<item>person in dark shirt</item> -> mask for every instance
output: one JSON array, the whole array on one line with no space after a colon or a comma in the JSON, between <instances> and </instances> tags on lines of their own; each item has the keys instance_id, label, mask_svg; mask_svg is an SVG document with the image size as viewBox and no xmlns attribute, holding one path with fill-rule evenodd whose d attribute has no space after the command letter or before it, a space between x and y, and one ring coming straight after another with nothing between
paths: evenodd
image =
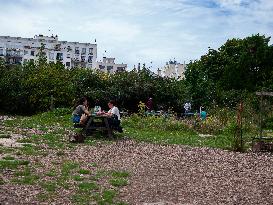
<instances>
[{"instance_id":1,"label":"person in dark shirt","mask_svg":"<svg viewBox=\"0 0 273 205\"><path fill-rule=\"evenodd\" d=\"M152 98L149 98L146 104L147 111L150 112L151 112L152 109L153 111L153 103Z\"/></svg>"},{"instance_id":2,"label":"person in dark shirt","mask_svg":"<svg viewBox=\"0 0 273 205\"><path fill-rule=\"evenodd\" d=\"M73 123L77 123L84 124L86 121L88 116L90 116L90 114L88 110L88 106L87 108L88 103L87 99L84 97L82 97L78 102L74 108L74 110L72 114L72 119Z\"/></svg>"}]
</instances>

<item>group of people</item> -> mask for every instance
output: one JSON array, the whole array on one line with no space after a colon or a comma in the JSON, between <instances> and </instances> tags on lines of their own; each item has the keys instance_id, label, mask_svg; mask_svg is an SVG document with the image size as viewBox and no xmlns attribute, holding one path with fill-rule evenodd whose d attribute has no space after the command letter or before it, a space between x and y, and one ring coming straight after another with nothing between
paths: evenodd
<instances>
[{"instance_id":1,"label":"group of people","mask_svg":"<svg viewBox=\"0 0 273 205\"><path fill-rule=\"evenodd\" d=\"M206 112L204 107L202 106L200 106L199 110L199 114L197 110L196 113L191 113L191 104L188 100L184 105L184 114L185 116L191 114L197 114L200 118L201 120L205 120L207 116L207 112Z\"/></svg>"},{"instance_id":2,"label":"group of people","mask_svg":"<svg viewBox=\"0 0 273 205\"><path fill-rule=\"evenodd\" d=\"M200 112L196 111L196 113L192 113L192 111L190 110L192 110L190 101L186 101L184 105L184 116L195 115L195 114L199 116L201 120L205 120L207 116L207 112L206 112L204 107L202 106L200 106L199 111ZM151 112L153 109L153 102L152 98L148 98L148 100L145 104L147 112Z\"/></svg>"},{"instance_id":3,"label":"group of people","mask_svg":"<svg viewBox=\"0 0 273 205\"><path fill-rule=\"evenodd\" d=\"M118 108L114 100L110 100L108 103L109 111L107 112L103 111L100 106L99 104L99 100L96 100L95 105L93 112L97 115L101 115L108 116L109 118L109 122L110 126L114 126L119 132L122 132L122 128L120 126L120 113ZM90 110L89 112L88 102L87 98L83 97L81 98L80 98L75 106L74 105L74 110L72 114L72 119L73 123L77 123L81 125L85 125L87 121L87 120L91 115Z\"/></svg>"}]
</instances>

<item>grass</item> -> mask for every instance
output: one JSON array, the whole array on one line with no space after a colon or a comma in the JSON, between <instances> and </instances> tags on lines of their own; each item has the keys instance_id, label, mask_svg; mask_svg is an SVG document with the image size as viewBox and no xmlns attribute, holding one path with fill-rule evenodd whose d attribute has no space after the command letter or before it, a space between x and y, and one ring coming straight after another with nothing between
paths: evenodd
<instances>
[{"instance_id":1,"label":"grass","mask_svg":"<svg viewBox=\"0 0 273 205\"><path fill-rule=\"evenodd\" d=\"M57 176L57 173L55 169L51 169L49 172L45 173L46 176L53 177Z\"/></svg>"},{"instance_id":2,"label":"grass","mask_svg":"<svg viewBox=\"0 0 273 205\"><path fill-rule=\"evenodd\" d=\"M0 138L11 138L11 135L7 134L0 134Z\"/></svg>"},{"instance_id":3,"label":"grass","mask_svg":"<svg viewBox=\"0 0 273 205\"><path fill-rule=\"evenodd\" d=\"M73 203L74 204L81 204L79 205L86 204L90 204L91 201L95 201L92 199L92 196L80 193L79 193L72 195L71 200Z\"/></svg>"},{"instance_id":4,"label":"grass","mask_svg":"<svg viewBox=\"0 0 273 205\"><path fill-rule=\"evenodd\" d=\"M98 166L97 163L93 163L95 162L91 163L90 162L90 166L97 167Z\"/></svg>"},{"instance_id":5,"label":"grass","mask_svg":"<svg viewBox=\"0 0 273 205\"><path fill-rule=\"evenodd\" d=\"M79 184L78 187L80 191L84 191L84 192L98 189L100 187L94 182L83 182Z\"/></svg>"},{"instance_id":6,"label":"grass","mask_svg":"<svg viewBox=\"0 0 273 205\"><path fill-rule=\"evenodd\" d=\"M122 178L118 178L114 179L110 179L109 182L112 186L117 187L125 186L128 185L128 181L126 179Z\"/></svg>"},{"instance_id":7,"label":"grass","mask_svg":"<svg viewBox=\"0 0 273 205\"><path fill-rule=\"evenodd\" d=\"M95 137L87 138L84 144L71 144L65 137L71 131L75 132L70 121L71 111L67 109L57 109L54 111L42 113L33 116L23 117L18 116L12 120L4 121L3 125L9 133L15 130L26 137L17 141L24 143L29 143L20 148L9 148L0 146L0 154L5 156L0 162L0 171L7 169L12 169L10 180L4 180L0 178L0 184L13 182L17 184L37 184L43 189L45 193L40 193L37 197L40 201L45 201L49 198L53 200L58 189L62 189L73 190L74 195L71 196L71 203L82 204L87 204L92 201L98 204L126 204L122 202L118 202L118 194L120 188L129 184L130 173L123 170L116 170L108 171L98 168L101 164L92 162L86 162L85 167L81 166L82 161L68 159L69 153L81 146L82 147L95 146L99 143L113 143L113 140L106 139L97 133ZM214 122L221 122L221 120L214 118L205 125L199 124L198 129L188 126L185 122L170 118L156 117L152 116L143 118L139 116L134 115L123 119L122 124L125 133L117 136L121 137L125 135L138 141L143 141L152 143L169 144L183 144L193 146L212 147L226 149L232 149L233 143L233 129L228 125L223 128L221 124L217 127L212 126ZM47 169L48 166L38 162L41 158L53 153L55 158L48 162L51 168ZM212 132L212 136L206 137L200 137L198 133L202 133L207 131ZM38 167L46 170L42 173L36 174ZM35 158L37 161L19 160L18 157L22 159ZM106 187L100 183L103 180L109 182ZM252 135L245 135L247 143ZM9 134L0 134L0 138L9 136ZM221 132L213 132L221 126ZM42 147L46 147L45 151ZM109 190L109 186L113 188Z\"/></svg>"},{"instance_id":8,"label":"grass","mask_svg":"<svg viewBox=\"0 0 273 205\"><path fill-rule=\"evenodd\" d=\"M123 124L126 136L131 136L129 137L138 141L143 141L151 143L168 144L182 144L197 147L208 147L224 149L233 150L234 146L234 128L236 127L234 124L234 119L225 120L226 125L221 121L221 117L212 116L205 121L197 121L196 126L195 125L195 119L189 119L185 121L178 120L173 118L168 118L151 116L147 117L141 117L137 115L133 115L130 117L124 118L122 124ZM250 133L249 125L245 125L243 133L243 139L247 144L252 141L250 136L255 136L254 133ZM198 133L211 134L211 136L203 137Z\"/></svg>"},{"instance_id":9,"label":"grass","mask_svg":"<svg viewBox=\"0 0 273 205\"><path fill-rule=\"evenodd\" d=\"M119 177L119 178L122 177L128 177L130 175L129 172L123 171L113 171L112 173L112 177L116 178Z\"/></svg>"},{"instance_id":10,"label":"grass","mask_svg":"<svg viewBox=\"0 0 273 205\"><path fill-rule=\"evenodd\" d=\"M81 169L77 172L80 174L91 174L91 171L89 170L83 169Z\"/></svg>"},{"instance_id":11,"label":"grass","mask_svg":"<svg viewBox=\"0 0 273 205\"><path fill-rule=\"evenodd\" d=\"M0 160L0 170L7 169L16 169L20 166L24 165L28 165L29 163L29 161L25 160Z\"/></svg>"},{"instance_id":12,"label":"grass","mask_svg":"<svg viewBox=\"0 0 273 205\"><path fill-rule=\"evenodd\" d=\"M74 131L71 125L70 119L71 113L66 109L58 109L52 112L41 113L37 115L27 117L17 116L13 120L4 121L3 125L6 131L9 130L9 132L16 131L16 134L20 134L27 137L18 140L18 142L25 143L23 147L15 148L8 148L0 145L0 153L5 156L0 161L0 171L8 169L14 170L9 175L7 181L0 177L0 184L10 184L17 187L21 185L32 185L39 186L43 190L35 196L41 202L53 202L58 196L57 190L62 189L70 190L75 194L71 196L71 203L76 204L88 204L92 202L96 204L117 204L118 198L118 187L113 190L101 185L100 181L107 180L111 177L111 173L116 177L127 177L130 173L124 173L113 170L112 172L106 171L102 169L98 169L99 164L95 163L87 163L87 167L81 167L81 162L76 160L72 162L67 154L81 145L69 143L65 137L70 131ZM94 146L98 143L113 143L108 139L102 138L102 136L97 134L95 138L88 138L82 146ZM45 165L41 159L54 152L55 157ZM21 160L31 158L31 163L27 160ZM1 134L2 137L9 135ZM48 166L53 168L47 169ZM39 172L44 169L43 173ZM19 157L22 159L15 159Z\"/></svg>"},{"instance_id":13,"label":"grass","mask_svg":"<svg viewBox=\"0 0 273 205\"><path fill-rule=\"evenodd\" d=\"M17 184L23 184L32 185L36 183L37 183L37 181L39 178L39 176L35 175L26 175L28 176L23 176L14 178L12 181L13 182Z\"/></svg>"},{"instance_id":14,"label":"grass","mask_svg":"<svg viewBox=\"0 0 273 205\"><path fill-rule=\"evenodd\" d=\"M0 185L4 185L5 183L4 179L1 177L0 178Z\"/></svg>"},{"instance_id":15,"label":"grass","mask_svg":"<svg viewBox=\"0 0 273 205\"><path fill-rule=\"evenodd\" d=\"M17 171L13 174L16 176L30 176L31 174L30 168L28 167L27 166L24 170L20 171Z\"/></svg>"},{"instance_id":16,"label":"grass","mask_svg":"<svg viewBox=\"0 0 273 205\"><path fill-rule=\"evenodd\" d=\"M77 175L73 176L73 179L76 181L83 181L85 178L81 176Z\"/></svg>"},{"instance_id":17,"label":"grass","mask_svg":"<svg viewBox=\"0 0 273 205\"><path fill-rule=\"evenodd\" d=\"M72 171L73 170L77 168L79 168L79 164L71 161L68 161L64 163L63 164L61 168L62 177L63 176L68 176Z\"/></svg>"},{"instance_id":18,"label":"grass","mask_svg":"<svg viewBox=\"0 0 273 205\"><path fill-rule=\"evenodd\" d=\"M12 156L6 156L1 159L8 160L14 160L16 159Z\"/></svg>"},{"instance_id":19,"label":"grass","mask_svg":"<svg viewBox=\"0 0 273 205\"><path fill-rule=\"evenodd\" d=\"M48 192L55 192L57 188L57 186L56 182L52 182L48 181L50 182L44 182L40 184L41 187Z\"/></svg>"},{"instance_id":20,"label":"grass","mask_svg":"<svg viewBox=\"0 0 273 205\"><path fill-rule=\"evenodd\" d=\"M99 205L110 204L114 204L114 200L117 195L117 191L110 189L109 190L105 190L101 193L103 194L97 194L95 197Z\"/></svg>"}]
</instances>

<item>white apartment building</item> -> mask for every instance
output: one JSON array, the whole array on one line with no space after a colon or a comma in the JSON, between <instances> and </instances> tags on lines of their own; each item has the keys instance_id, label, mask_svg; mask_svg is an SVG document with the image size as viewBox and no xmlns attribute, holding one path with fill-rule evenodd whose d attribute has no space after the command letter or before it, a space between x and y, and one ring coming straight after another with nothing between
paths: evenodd
<instances>
[{"instance_id":1,"label":"white apartment building","mask_svg":"<svg viewBox=\"0 0 273 205\"><path fill-rule=\"evenodd\" d=\"M126 70L127 66L127 64L116 64L115 62L115 58L111 58L103 57L103 60L99 62L96 63L96 69L102 71L110 73L121 72Z\"/></svg>"},{"instance_id":2,"label":"white apartment building","mask_svg":"<svg viewBox=\"0 0 273 205\"><path fill-rule=\"evenodd\" d=\"M14 64L22 64L27 61L33 61L37 59L37 55L40 47L43 43L45 46L45 53L48 62L55 62L59 61L63 63L66 68L79 67L84 67L91 68L95 67L96 63L97 55L97 44L75 42L59 41L57 36L51 36L35 35L34 38L27 38L4 36L0 36L0 57L4 58L7 63Z\"/></svg>"},{"instance_id":3,"label":"white apartment building","mask_svg":"<svg viewBox=\"0 0 273 205\"><path fill-rule=\"evenodd\" d=\"M170 59L170 61L166 63L166 65L162 68L157 70L159 76L166 77L168 77L178 79L184 79L185 77L186 64L181 64L174 60L175 61L171 61Z\"/></svg>"}]
</instances>

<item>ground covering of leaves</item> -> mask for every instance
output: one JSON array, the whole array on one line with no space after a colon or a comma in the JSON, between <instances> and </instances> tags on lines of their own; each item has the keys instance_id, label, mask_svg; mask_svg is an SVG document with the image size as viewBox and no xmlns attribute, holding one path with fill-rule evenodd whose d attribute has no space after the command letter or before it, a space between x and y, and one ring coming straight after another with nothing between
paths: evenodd
<instances>
[{"instance_id":1,"label":"ground covering of leaves","mask_svg":"<svg viewBox=\"0 0 273 205\"><path fill-rule=\"evenodd\" d=\"M132 141L128 136L121 136L114 140L90 138L83 144L69 144L67 138L70 133L71 129L54 126L41 125L37 127L17 125L13 121L10 125L0 125L2 137L12 138L13 134L17 134L16 141L22 143L22 146L14 147L0 146L0 204L273 204L273 155L269 153L241 153L209 148L197 148L181 145L165 145ZM1 117L0 122L10 119Z\"/></svg>"}]
</instances>

